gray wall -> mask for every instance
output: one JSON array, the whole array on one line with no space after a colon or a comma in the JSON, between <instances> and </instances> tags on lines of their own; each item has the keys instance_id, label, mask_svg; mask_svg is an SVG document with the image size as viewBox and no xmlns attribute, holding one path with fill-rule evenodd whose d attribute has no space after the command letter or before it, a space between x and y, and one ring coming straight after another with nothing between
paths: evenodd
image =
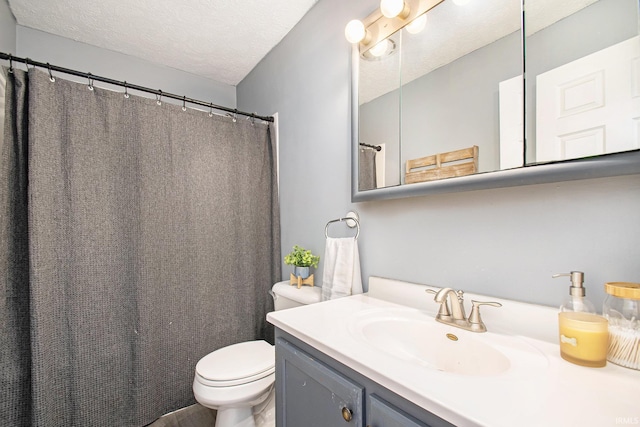
<instances>
[{"instance_id":1,"label":"gray wall","mask_svg":"<svg viewBox=\"0 0 640 427\"><path fill-rule=\"evenodd\" d=\"M422 283L453 287L500 297L557 306L568 292L568 279L551 279L552 273L585 270L588 295L599 307L604 297L603 283L607 281L640 281L640 175L589 180L352 204L350 198L350 46L343 37L344 26L351 19L365 17L380 4L375 0L348 2L341 0L320 0L301 22L238 86L238 104L241 109L266 113L278 112L280 124L280 180L283 254L296 243L322 255L324 251L324 229L326 222L354 209L360 213L362 228L359 241L364 278L375 275ZM344 227L339 224L330 229L337 235Z\"/></svg>"},{"instance_id":2,"label":"gray wall","mask_svg":"<svg viewBox=\"0 0 640 427\"><path fill-rule=\"evenodd\" d=\"M16 44L16 22L6 0L0 0L0 52L15 54Z\"/></svg>"},{"instance_id":3,"label":"gray wall","mask_svg":"<svg viewBox=\"0 0 640 427\"><path fill-rule=\"evenodd\" d=\"M148 87L232 108L236 108L236 88L216 81L126 55L18 25L17 30L17 56L28 57L40 62L49 63L63 67L83 71L117 80ZM85 81L74 76L62 75L61 77L70 80ZM109 87L102 83L95 83L100 87ZM142 96L155 96L149 94L135 93ZM180 101L171 101L165 98L166 102L180 103ZM122 87L116 89L122 91Z\"/></svg>"},{"instance_id":4,"label":"gray wall","mask_svg":"<svg viewBox=\"0 0 640 427\"><path fill-rule=\"evenodd\" d=\"M404 181L404 164L400 156L400 114L393 113L401 110L400 90L394 90L359 106L359 117L358 134L359 142L374 145L385 144L385 150L384 158L385 164L385 187L398 185Z\"/></svg>"}]
</instances>

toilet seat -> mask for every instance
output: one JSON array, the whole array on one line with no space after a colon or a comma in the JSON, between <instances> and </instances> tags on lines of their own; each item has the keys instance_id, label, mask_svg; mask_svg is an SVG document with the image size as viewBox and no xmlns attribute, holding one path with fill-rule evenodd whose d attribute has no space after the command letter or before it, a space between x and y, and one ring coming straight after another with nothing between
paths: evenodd
<instances>
[{"instance_id":1,"label":"toilet seat","mask_svg":"<svg viewBox=\"0 0 640 427\"><path fill-rule=\"evenodd\" d=\"M227 387L245 384L267 377L275 372L275 351L273 346L263 340L255 340L257 341L242 342L222 348L211 353L200 359L196 366L196 380L204 385L212 387Z\"/></svg>"}]
</instances>

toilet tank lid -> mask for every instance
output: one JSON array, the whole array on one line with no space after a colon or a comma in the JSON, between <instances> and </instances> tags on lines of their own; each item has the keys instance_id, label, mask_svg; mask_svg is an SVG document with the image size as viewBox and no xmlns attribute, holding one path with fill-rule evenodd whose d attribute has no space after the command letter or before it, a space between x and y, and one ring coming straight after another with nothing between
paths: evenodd
<instances>
[{"instance_id":1,"label":"toilet tank lid","mask_svg":"<svg viewBox=\"0 0 640 427\"><path fill-rule=\"evenodd\" d=\"M273 285L272 290L277 296L287 298L301 304L313 304L321 301L321 287L312 287L304 285L299 289L294 285L290 285L290 281L282 281L284 282L279 282Z\"/></svg>"}]
</instances>

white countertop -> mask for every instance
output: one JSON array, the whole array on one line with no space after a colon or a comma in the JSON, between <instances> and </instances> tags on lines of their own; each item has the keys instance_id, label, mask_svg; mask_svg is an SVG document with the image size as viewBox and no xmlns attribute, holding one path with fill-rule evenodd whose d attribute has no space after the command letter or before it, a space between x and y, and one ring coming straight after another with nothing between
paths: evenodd
<instances>
[{"instance_id":1,"label":"white countertop","mask_svg":"<svg viewBox=\"0 0 640 427\"><path fill-rule=\"evenodd\" d=\"M524 306L526 313L508 324L516 329L519 322L535 331L537 326L526 320L529 308L532 317L542 317L546 320L538 325L538 334L528 334L525 329L507 332L516 334L515 339L524 341L541 352L549 362L543 367L536 367L528 374L508 372L492 376L469 376L445 372L401 362L393 356L353 339L348 326L353 316L367 310L384 310L388 309L419 310L415 306L421 304L435 310L422 286L387 280L380 288L370 282L370 293L269 313L266 318L270 323L421 407L458 426L473 426L510 427L517 426L591 426L598 427L628 425L640 425L640 371L623 368L611 363L602 368L588 368L572 364L561 359L558 345L544 340L549 337L557 318L553 309L492 298L480 297L484 300L496 300L504 303L504 312L483 310L483 318L490 332L509 329L497 313L512 315L515 307L521 315ZM403 295L401 285L412 291ZM451 332L460 333L460 329L451 327ZM385 294L395 295L386 299Z\"/></svg>"}]
</instances>

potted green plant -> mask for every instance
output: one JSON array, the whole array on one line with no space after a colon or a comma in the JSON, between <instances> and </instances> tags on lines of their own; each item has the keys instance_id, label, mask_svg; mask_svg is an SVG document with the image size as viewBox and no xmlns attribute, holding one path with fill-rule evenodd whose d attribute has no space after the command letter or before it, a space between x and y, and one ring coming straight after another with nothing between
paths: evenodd
<instances>
[{"instance_id":1,"label":"potted green plant","mask_svg":"<svg viewBox=\"0 0 640 427\"><path fill-rule=\"evenodd\" d=\"M310 267L318 268L320 257L312 254L312 252L294 244L293 251L284 257L285 264L294 266L294 275L297 277L301 277L304 279L308 278L310 274Z\"/></svg>"}]
</instances>

